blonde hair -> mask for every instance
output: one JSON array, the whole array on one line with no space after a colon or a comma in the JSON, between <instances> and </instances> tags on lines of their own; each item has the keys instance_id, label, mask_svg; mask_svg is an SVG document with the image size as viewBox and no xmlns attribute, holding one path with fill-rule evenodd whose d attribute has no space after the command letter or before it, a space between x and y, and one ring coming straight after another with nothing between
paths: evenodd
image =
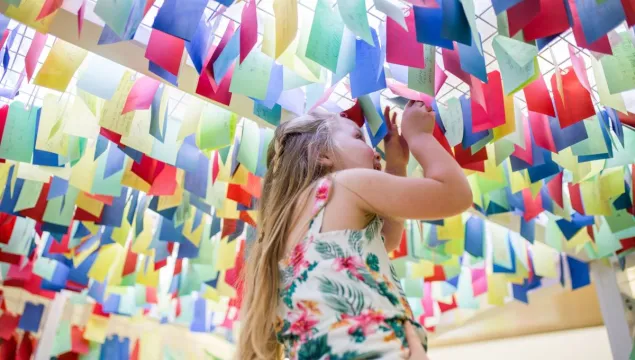
<instances>
[{"instance_id":1,"label":"blonde hair","mask_svg":"<svg viewBox=\"0 0 635 360\"><path fill-rule=\"evenodd\" d=\"M267 153L268 168L264 178L262 196L259 206L259 237L249 250L249 256L246 262L246 270L243 276L245 291L241 308L241 327L238 343L238 360L263 360L282 359L282 346L276 340L276 313L278 305L280 277L278 264L284 254L286 246L286 237L291 226L295 205L303 192L318 179L332 171L319 160L324 154L335 155L331 132L338 115L327 113L311 113L284 123L277 127Z\"/></svg>"}]
</instances>

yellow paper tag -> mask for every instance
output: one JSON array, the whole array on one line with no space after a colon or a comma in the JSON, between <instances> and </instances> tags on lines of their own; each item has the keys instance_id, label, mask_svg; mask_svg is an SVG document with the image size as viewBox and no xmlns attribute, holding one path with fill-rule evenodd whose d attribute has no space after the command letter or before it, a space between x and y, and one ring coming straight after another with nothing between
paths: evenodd
<instances>
[{"instance_id":1,"label":"yellow paper tag","mask_svg":"<svg viewBox=\"0 0 635 360\"><path fill-rule=\"evenodd\" d=\"M35 148L54 153L59 155L66 156L68 148L68 139L62 130L65 123L64 110L69 100L67 97L60 98L52 94L48 94L44 96Z\"/></svg>"},{"instance_id":2,"label":"yellow paper tag","mask_svg":"<svg viewBox=\"0 0 635 360\"><path fill-rule=\"evenodd\" d=\"M87 51L81 48L57 38L43 65L33 81L34 84L62 92L65 92L74 74L83 61L87 54ZM24 4L29 1L23 1Z\"/></svg>"},{"instance_id":3,"label":"yellow paper tag","mask_svg":"<svg viewBox=\"0 0 635 360\"><path fill-rule=\"evenodd\" d=\"M557 272L555 258L556 260L557 252L550 247L539 242L535 242L532 246L533 258L533 262L534 268L536 275L544 277L555 278L558 276Z\"/></svg>"},{"instance_id":4,"label":"yellow paper tag","mask_svg":"<svg viewBox=\"0 0 635 360\"><path fill-rule=\"evenodd\" d=\"M94 314L90 314L87 322L85 331L83 335L83 339L99 343L104 343L106 336L106 332L108 328L109 318L100 316Z\"/></svg>"},{"instance_id":5,"label":"yellow paper tag","mask_svg":"<svg viewBox=\"0 0 635 360\"><path fill-rule=\"evenodd\" d=\"M111 100L105 101L102 111L99 123L100 126L121 135L128 135L135 115L134 111L122 115L122 114L128 95L134 84L135 80L132 72L127 70L122 77L116 91Z\"/></svg>"},{"instance_id":6,"label":"yellow paper tag","mask_svg":"<svg viewBox=\"0 0 635 360\"><path fill-rule=\"evenodd\" d=\"M491 305L501 306L505 304L504 300L508 293L507 284L505 277L500 274L487 274L488 292L488 303Z\"/></svg>"},{"instance_id":7,"label":"yellow paper tag","mask_svg":"<svg viewBox=\"0 0 635 360\"><path fill-rule=\"evenodd\" d=\"M418 260L420 261L415 263L413 262L408 262L409 274L409 278L414 279L420 279L426 277L432 276L434 273L434 263L426 260Z\"/></svg>"},{"instance_id":8,"label":"yellow paper tag","mask_svg":"<svg viewBox=\"0 0 635 360\"><path fill-rule=\"evenodd\" d=\"M585 181L580 183L580 190L582 198L584 204L584 208L587 215L602 215L606 216L611 214L611 208L610 204L602 199L599 183L598 181L593 180L591 181Z\"/></svg>"},{"instance_id":9,"label":"yellow paper tag","mask_svg":"<svg viewBox=\"0 0 635 360\"><path fill-rule=\"evenodd\" d=\"M49 27L55 16L54 13L40 20L36 20L44 5L47 0L34 0L24 1L19 2L20 6L16 7L10 4L7 8L5 15L18 21L34 29L39 32L44 34L48 33Z\"/></svg>"},{"instance_id":10,"label":"yellow paper tag","mask_svg":"<svg viewBox=\"0 0 635 360\"><path fill-rule=\"evenodd\" d=\"M455 216L444 219L444 225L437 227L438 234L438 238L442 240L457 240L464 239L464 225L462 221L462 215L459 214Z\"/></svg>"},{"instance_id":11,"label":"yellow paper tag","mask_svg":"<svg viewBox=\"0 0 635 360\"><path fill-rule=\"evenodd\" d=\"M506 123L493 129L493 133L494 137L492 141L494 142L514 132L516 125L515 116L515 112L513 98L513 94L508 96L504 96L505 122Z\"/></svg>"},{"instance_id":12,"label":"yellow paper tag","mask_svg":"<svg viewBox=\"0 0 635 360\"><path fill-rule=\"evenodd\" d=\"M81 191L76 200L76 205L90 214L98 218L104 208L104 203L100 202L100 201L93 198L88 197L85 192Z\"/></svg>"},{"instance_id":13,"label":"yellow paper tag","mask_svg":"<svg viewBox=\"0 0 635 360\"><path fill-rule=\"evenodd\" d=\"M72 167L72 171L69 182L73 186L85 192L90 193L92 188L93 180L97 165L97 163L94 159L95 149L94 145L88 146L87 147L85 152L81 159Z\"/></svg>"},{"instance_id":14,"label":"yellow paper tag","mask_svg":"<svg viewBox=\"0 0 635 360\"><path fill-rule=\"evenodd\" d=\"M119 244L109 244L101 247L95 261L92 266L88 273L88 276L98 282L103 282L106 278L112 266L115 262L116 257L120 255L120 251L121 247Z\"/></svg>"}]
</instances>

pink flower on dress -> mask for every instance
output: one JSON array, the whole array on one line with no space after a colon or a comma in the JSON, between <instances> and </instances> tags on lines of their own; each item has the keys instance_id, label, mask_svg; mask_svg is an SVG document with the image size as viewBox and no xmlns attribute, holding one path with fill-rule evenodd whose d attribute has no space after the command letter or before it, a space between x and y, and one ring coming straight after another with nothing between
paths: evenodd
<instances>
[{"instance_id":1,"label":"pink flower on dress","mask_svg":"<svg viewBox=\"0 0 635 360\"><path fill-rule=\"evenodd\" d=\"M348 329L349 334L354 334L359 328L363 333L365 337L370 333L376 330L377 326L385 322L385 318L384 314L380 311L370 309L366 309L359 315L353 316L345 314L342 314L342 319L350 320L354 323Z\"/></svg>"},{"instance_id":2,"label":"pink flower on dress","mask_svg":"<svg viewBox=\"0 0 635 360\"><path fill-rule=\"evenodd\" d=\"M312 317L305 307L297 318L291 321L291 325L289 329L289 332L294 335L299 336L301 341L305 341L308 336L313 334L313 329L320 321L316 318Z\"/></svg>"},{"instance_id":3,"label":"pink flower on dress","mask_svg":"<svg viewBox=\"0 0 635 360\"><path fill-rule=\"evenodd\" d=\"M326 182L321 183L317 189L316 194L316 199L319 200L326 200L328 197L329 188L329 184L328 181L324 181Z\"/></svg>"},{"instance_id":4,"label":"pink flower on dress","mask_svg":"<svg viewBox=\"0 0 635 360\"><path fill-rule=\"evenodd\" d=\"M318 213L322 208L325 203L328 199L329 189L330 185L328 180L320 183L316 189L315 200L313 211L314 215Z\"/></svg>"},{"instance_id":5,"label":"pink flower on dress","mask_svg":"<svg viewBox=\"0 0 635 360\"><path fill-rule=\"evenodd\" d=\"M306 250L305 247L305 243L306 242L302 241L295 245L290 256L289 264L293 267L294 276L297 276L301 271L309 266L309 262L305 258L305 254Z\"/></svg>"},{"instance_id":6,"label":"pink flower on dress","mask_svg":"<svg viewBox=\"0 0 635 360\"><path fill-rule=\"evenodd\" d=\"M348 271L356 278L363 281L364 280L359 271L360 267L364 266L358 257L347 256L345 257L336 258L334 262L336 272L337 271L341 271L345 270Z\"/></svg>"}]
</instances>

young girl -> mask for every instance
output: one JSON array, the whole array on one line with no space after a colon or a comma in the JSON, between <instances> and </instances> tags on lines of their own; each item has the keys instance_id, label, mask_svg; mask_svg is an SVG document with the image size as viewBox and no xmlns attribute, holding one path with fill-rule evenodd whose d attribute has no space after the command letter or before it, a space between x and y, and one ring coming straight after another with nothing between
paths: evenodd
<instances>
[{"instance_id":1,"label":"young girl","mask_svg":"<svg viewBox=\"0 0 635 360\"><path fill-rule=\"evenodd\" d=\"M404 111L399 136L394 115L384 111L390 132L385 140L386 168L383 173L376 152L365 143L361 129L348 119L332 114L315 114L305 115L280 125L268 150L268 168L264 181L261 203L259 237L250 249L245 278L245 292L238 349L238 360L277 360L285 356L291 359L426 359L424 349L426 338L420 325L415 320L387 254L400 244L404 219L438 219L461 213L472 204L471 190L462 170L432 135L435 122L434 112L421 102L410 101ZM410 152L421 165L426 178L408 178L405 174Z\"/></svg>"}]
</instances>

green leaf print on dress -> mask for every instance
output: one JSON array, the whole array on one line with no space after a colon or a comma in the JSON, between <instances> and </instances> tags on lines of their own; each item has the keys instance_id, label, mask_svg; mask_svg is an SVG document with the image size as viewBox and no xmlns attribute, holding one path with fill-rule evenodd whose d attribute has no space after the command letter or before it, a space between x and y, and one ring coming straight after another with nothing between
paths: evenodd
<instances>
[{"instance_id":1,"label":"green leaf print on dress","mask_svg":"<svg viewBox=\"0 0 635 360\"><path fill-rule=\"evenodd\" d=\"M320 359L326 355L330 355L331 348L328 343L327 334L318 337L310 340L304 343L300 348L297 355L299 360L315 360Z\"/></svg>"},{"instance_id":2,"label":"green leaf print on dress","mask_svg":"<svg viewBox=\"0 0 635 360\"><path fill-rule=\"evenodd\" d=\"M364 297L363 292L358 289L344 285L326 278L320 278L320 284L319 289L330 307L337 312L346 314L359 315L364 307Z\"/></svg>"},{"instance_id":3,"label":"green leaf print on dress","mask_svg":"<svg viewBox=\"0 0 635 360\"><path fill-rule=\"evenodd\" d=\"M323 259L326 260L345 257L344 251L342 249L338 244L333 243L319 240L315 244L315 248L317 252L321 254Z\"/></svg>"},{"instance_id":4,"label":"green leaf print on dress","mask_svg":"<svg viewBox=\"0 0 635 360\"><path fill-rule=\"evenodd\" d=\"M375 352L367 352L361 353L357 351L348 351L341 355L331 355L328 360L375 360L381 358L381 353Z\"/></svg>"},{"instance_id":5,"label":"green leaf print on dress","mask_svg":"<svg viewBox=\"0 0 635 360\"><path fill-rule=\"evenodd\" d=\"M349 236L348 240L350 248L354 250L358 255L361 255L363 246L362 241L362 232L360 231L352 231Z\"/></svg>"},{"instance_id":6,"label":"green leaf print on dress","mask_svg":"<svg viewBox=\"0 0 635 360\"><path fill-rule=\"evenodd\" d=\"M379 261L378 257L375 254L371 253L367 256L366 260L366 264L371 271L379 272L380 268L379 265Z\"/></svg>"}]
</instances>

